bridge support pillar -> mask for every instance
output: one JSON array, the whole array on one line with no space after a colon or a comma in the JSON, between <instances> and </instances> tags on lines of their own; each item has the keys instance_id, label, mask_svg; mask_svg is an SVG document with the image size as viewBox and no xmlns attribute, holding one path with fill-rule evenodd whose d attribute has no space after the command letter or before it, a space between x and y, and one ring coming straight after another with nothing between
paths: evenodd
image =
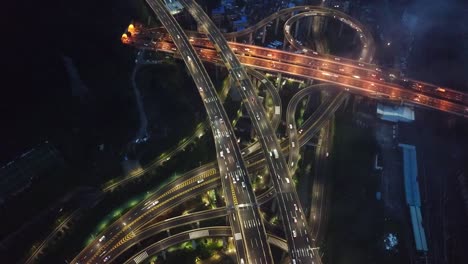
<instances>
[{"instance_id":1,"label":"bridge support pillar","mask_svg":"<svg viewBox=\"0 0 468 264\"><path fill-rule=\"evenodd\" d=\"M283 39L283 50L286 50L287 40L285 36Z\"/></svg>"},{"instance_id":2,"label":"bridge support pillar","mask_svg":"<svg viewBox=\"0 0 468 264\"><path fill-rule=\"evenodd\" d=\"M313 17L308 17L307 20L307 37L308 39L311 35L312 30L313 26Z\"/></svg>"},{"instance_id":3,"label":"bridge support pillar","mask_svg":"<svg viewBox=\"0 0 468 264\"><path fill-rule=\"evenodd\" d=\"M263 29L262 33L263 31L262 40L262 44L264 44L266 36L267 29L266 31L267 27L265 26L264 25Z\"/></svg>"},{"instance_id":4,"label":"bridge support pillar","mask_svg":"<svg viewBox=\"0 0 468 264\"><path fill-rule=\"evenodd\" d=\"M322 17L316 16L314 17L313 18L313 30L314 38L316 38L320 32L320 28L321 18Z\"/></svg>"},{"instance_id":5,"label":"bridge support pillar","mask_svg":"<svg viewBox=\"0 0 468 264\"><path fill-rule=\"evenodd\" d=\"M197 248L197 244L195 240L192 240L192 245L193 249L196 249Z\"/></svg>"},{"instance_id":6,"label":"bridge support pillar","mask_svg":"<svg viewBox=\"0 0 468 264\"><path fill-rule=\"evenodd\" d=\"M282 252L281 260L283 260L281 261L285 260L286 256L287 258L288 252L284 251L282 251Z\"/></svg>"},{"instance_id":7,"label":"bridge support pillar","mask_svg":"<svg viewBox=\"0 0 468 264\"><path fill-rule=\"evenodd\" d=\"M282 75L281 73L278 73L276 83L278 91L282 90L281 89L281 85Z\"/></svg>"},{"instance_id":8,"label":"bridge support pillar","mask_svg":"<svg viewBox=\"0 0 468 264\"><path fill-rule=\"evenodd\" d=\"M278 17L275 22L275 31L274 32L275 36L276 36L278 32L276 31L278 31L279 21L279 17Z\"/></svg>"},{"instance_id":9,"label":"bridge support pillar","mask_svg":"<svg viewBox=\"0 0 468 264\"><path fill-rule=\"evenodd\" d=\"M224 237L222 239L223 246L223 250L227 250L228 242L227 243L227 239L228 238Z\"/></svg>"},{"instance_id":10,"label":"bridge support pillar","mask_svg":"<svg viewBox=\"0 0 468 264\"><path fill-rule=\"evenodd\" d=\"M294 23L296 23L295 32L294 31L294 36L297 40L297 36L299 32L300 24L299 20L298 20Z\"/></svg>"},{"instance_id":11,"label":"bridge support pillar","mask_svg":"<svg viewBox=\"0 0 468 264\"><path fill-rule=\"evenodd\" d=\"M360 35L356 33L356 35L355 33L352 41L352 43L354 46L359 38L358 36Z\"/></svg>"},{"instance_id":12,"label":"bridge support pillar","mask_svg":"<svg viewBox=\"0 0 468 264\"><path fill-rule=\"evenodd\" d=\"M171 236L170 229L167 229L166 232L168 236Z\"/></svg>"},{"instance_id":13,"label":"bridge support pillar","mask_svg":"<svg viewBox=\"0 0 468 264\"><path fill-rule=\"evenodd\" d=\"M164 249L161 253L161 258L162 256L163 260L166 260L166 252Z\"/></svg>"},{"instance_id":14,"label":"bridge support pillar","mask_svg":"<svg viewBox=\"0 0 468 264\"><path fill-rule=\"evenodd\" d=\"M274 213L276 213L277 205L277 199L273 199L273 201L271 207L271 211Z\"/></svg>"},{"instance_id":15,"label":"bridge support pillar","mask_svg":"<svg viewBox=\"0 0 468 264\"><path fill-rule=\"evenodd\" d=\"M235 36L233 39L233 42L237 42L237 38Z\"/></svg>"},{"instance_id":16,"label":"bridge support pillar","mask_svg":"<svg viewBox=\"0 0 468 264\"><path fill-rule=\"evenodd\" d=\"M252 31L249 35L248 43L251 44L253 44L253 33Z\"/></svg>"},{"instance_id":17,"label":"bridge support pillar","mask_svg":"<svg viewBox=\"0 0 468 264\"><path fill-rule=\"evenodd\" d=\"M344 24L342 23L341 22L338 34L338 37L341 37L343 29Z\"/></svg>"}]
</instances>

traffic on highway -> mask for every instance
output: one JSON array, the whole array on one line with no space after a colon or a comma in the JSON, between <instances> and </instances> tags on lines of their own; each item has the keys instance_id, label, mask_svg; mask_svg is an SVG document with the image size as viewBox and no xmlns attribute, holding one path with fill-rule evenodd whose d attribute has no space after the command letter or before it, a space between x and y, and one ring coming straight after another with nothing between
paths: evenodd
<instances>
[{"instance_id":1,"label":"traffic on highway","mask_svg":"<svg viewBox=\"0 0 468 264\"><path fill-rule=\"evenodd\" d=\"M148 29L131 27L121 38L124 43L140 48L177 54L185 63L205 108L215 144L216 154L216 163L207 164L184 174L168 184L137 205L104 230L99 236L79 253L71 263L108 263L116 260L125 252L147 238L173 228L214 218L226 218L229 225L195 229L169 236L138 251L126 263L140 263L148 257L179 243L203 237L233 237L238 263L273 263L273 257L269 244L281 244L288 252L292 263L321 263L321 257L316 248L316 240L319 236L321 213L325 203L323 196L324 190L320 184L314 185L310 216L305 214L292 179L300 158L299 149L312 139L323 128L317 153L318 175L325 170L329 153L330 128L328 122L351 92L375 98L430 108L462 116L468 118L468 96L461 92L409 79L390 69L383 69L371 63L374 52L374 42L372 36L358 21L338 11L320 7L302 6L281 10L246 29L233 33L221 33L202 8L194 0L179 0L205 33L184 31L167 9L163 0L146 0L165 28ZM294 38L291 30L302 18L321 16L337 19L355 30L360 37L362 48L359 56L356 60L328 55L306 48ZM241 150L233 128L218 94L201 60L226 66L245 107L258 137L256 142ZM286 138L280 141L277 136L277 128L281 126L282 104L277 88L259 71L283 74L304 80L321 81L325 84L309 85L294 94L288 104L285 116ZM245 43L227 42L242 36L251 34L284 16L289 16L284 25L285 39L294 51L279 50ZM157 221L160 216L193 197L218 187L222 188L225 207L203 211ZM278 207L285 239L281 241L268 234L259 206L273 199ZM327 91L316 111L298 127L295 116L299 103L305 98L311 95L318 89ZM267 188L260 193L255 193L251 183L251 174L266 166L268 170ZM250 79L255 79L266 88L272 98L273 114L269 114L262 101L258 99L257 88ZM148 37L159 33L157 39Z\"/></svg>"}]
</instances>

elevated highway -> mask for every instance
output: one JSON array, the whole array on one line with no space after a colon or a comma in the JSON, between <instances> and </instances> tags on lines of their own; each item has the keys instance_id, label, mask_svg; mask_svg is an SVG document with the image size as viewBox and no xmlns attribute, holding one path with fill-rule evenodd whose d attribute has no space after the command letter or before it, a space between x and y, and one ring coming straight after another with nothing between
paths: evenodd
<instances>
[{"instance_id":1,"label":"elevated highway","mask_svg":"<svg viewBox=\"0 0 468 264\"><path fill-rule=\"evenodd\" d=\"M124 264L136 264L140 263L145 260L149 256L154 255L172 246L188 241L195 239L205 238L220 237L231 237L230 231L228 226L216 226L212 227L200 228L180 233L169 237L153 244L140 251L128 259ZM287 244L285 240L273 235L268 234L268 242L284 250L287 250Z\"/></svg>"},{"instance_id":2,"label":"elevated highway","mask_svg":"<svg viewBox=\"0 0 468 264\"><path fill-rule=\"evenodd\" d=\"M237 55L239 60L243 65L252 67L258 70L274 73L280 73L302 79L307 79L316 80L339 85L348 91L365 96L376 98L382 100L388 100L405 104L433 109L457 115L464 117L468 117L468 103L461 104L450 101L434 96L427 95L413 90L408 89L394 83L376 80L367 80L358 75L350 76L344 72L339 74L306 66L311 58L301 54L290 53L278 60L268 59L266 57L272 57L276 53L284 53L284 51L264 48L257 48L263 50L266 58L254 57L253 55L256 50L252 48L248 48L249 54L243 53ZM198 48L197 50L203 60L214 63L219 63L219 59L211 48ZM172 53L178 50L172 50L172 43L165 42L159 42L151 49ZM236 46L245 44L233 43L234 51ZM324 67L329 64L323 63ZM463 96L459 98L464 98L467 96Z\"/></svg>"},{"instance_id":3,"label":"elevated highway","mask_svg":"<svg viewBox=\"0 0 468 264\"><path fill-rule=\"evenodd\" d=\"M266 241L266 234L265 229L260 219L256 199L248 179L247 170L245 165L230 122L208 74L184 32L175 19L166 9L164 1L156 0L147 0L147 2L172 37L184 60L194 80L204 104L211 123L217 155L219 169L221 176L221 182L223 187L226 206L232 210L229 215L232 231L236 238L235 242L239 260L247 259L263 263L272 262L271 253ZM256 224L248 227L242 221L251 221ZM249 247L247 243L255 241L256 247ZM244 204L253 205L247 208L240 207Z\"/></svg>"},{"instance_id":4,"label":"elevated highway","mask_svg":"<svg viewBox=\"0 0 468 264\"><path fill-rule=\"evenodd\" d=\"M154 219L166 212L197 195L210 190L217 188L221 185L219 173L214 162L212 162L188 172L159 189L152 195L124 215L117 221L111 225L102 233L77 256L76 260L84 261L89 260L97 248L102 247L102 242L112 240L113 242L107 247L112 248L112 252L121 252L125 248L131 247L132 243L140 238L145 237L142 235L127 235L120 239L114 239L118 232L131 224L133 230L139 232L158 225L158 223L154 223ZM311 136L320 124L316 122L310 122L311 117L304 121L304 125L299 128L301 132L298 139L299 147L307 143ZM264 163L261 151L258 155L254 153L246 160L249 161L248 169L254 171L262 168ZM262 204L275 197L275 190L271 188L258 196L257 199L258 204ZM297 103L288 108L289 115L296 110ZM287 141L283 141L282 150L287 151L289 150ZM310 95L303 92L301 98ZM305 127L306 124L313 124L313 127ZM97 241L101 237L105 237L104 241ZM309 88L309 93L316 89ZM320 116L327 114L326 110ZM334 108L327 107L327 109L333 110ZM294 102L300 102L299 98Z\"/></svg>"},{"instance_id":5,"label":"elevated highway","mask_svg":"<svg viewBox=\"0 0 468 264\"><path fill-rule=\"evenodd\" d=\"M261 143L262 149L265 155L272 182L275 189L284 228L291 258L301 263L312 263L314 259L318 264L320 256L314 254L311 249L308 228L305 221L305 217L298 196L294 187L292 181L284 156L280 150L280 146L275 133L267 119L265 111L263 107L255 95L253 86L244 68L229 46L226 40L219 30L200 6L195 2L191 0L181 0L180 2L194 18L207 35L214 45L231 75L238 83L237 88L245 104L253 125ZM304 251L308 252L307 256L300 253Z\"/></svg>"}]
</instances>

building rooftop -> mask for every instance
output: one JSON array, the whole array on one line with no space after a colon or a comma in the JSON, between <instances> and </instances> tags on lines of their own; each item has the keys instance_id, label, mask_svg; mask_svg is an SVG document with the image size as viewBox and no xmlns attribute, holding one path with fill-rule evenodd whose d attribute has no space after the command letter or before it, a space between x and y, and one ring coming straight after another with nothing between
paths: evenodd
<instances>
[{"instance_id":1,"label":"building rooftop","mask_svg":"<svg viewBox=\"0 0 468 264\"><path fill-rule=\"evenodd\" d=\"M394 122L410 122L415 120L415 117L414 110L409 107L405 106L392 106L384 105L379 103L377 106L377 115L383 120Z\"/></svg>"},{"instance_id":2,"label":"building rooftop","mask_svg":"<svg viewBox=\"0 0 468 264\"><path fill-rule=\"evenodd\" d=\"M426 238L424 229L422 221L422 217L420 209L421 205L418 177L417 162L416 147L412 145L403 144L399 144L399 147L402 148L403 156L403 169L404 181L405 195L406 201L409 207L412 227L416 249L418 251L422 251L427 252L428 250Z\"/></svg>"}]
</instances>

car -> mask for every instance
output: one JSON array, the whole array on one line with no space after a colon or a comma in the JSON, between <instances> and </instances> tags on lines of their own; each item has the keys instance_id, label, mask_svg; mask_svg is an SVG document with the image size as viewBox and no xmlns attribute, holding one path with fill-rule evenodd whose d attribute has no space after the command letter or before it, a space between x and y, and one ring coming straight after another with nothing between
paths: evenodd
<instances>
[{"instance_id":1,"label":"car","mask_svg":"<svg viewBox=\"0 0 468 264\"><path fill-rule=\"evenodd\" d=\"M297 132L300 134L302 134L303 130L304 129L301 129Z\"/></svg>"},{"instance_id":2,"label":"car","mask_svg":"<svg viewBox=\"0 0 468 264\"><path fill-rule=\"evenodd\" d=\"M106 257L105 257L103 261L106 262L110 259L110 255Z\"/></svg>"},{"instance_id":3,"label":"car","mask_svg":"<svg viewBox=\"0 0 468 264\"><path fill-rule=\"evenodd\" d=\"M291 142L292 147L294 148L295 146L295 142Z\"/></svg>"},{"instance_id":4,"label":"car","mask_svg":"<svg viewBox=\"0 0 468 264\"><path fill-rule=\"evenodd\" d=\"M230 151L230 150L227 146L226 148L226 151L229 155Z\"/></svg>"},{"instance_id":5,"label":"car","mask_svg":"<svg viewBox=\"0 0 468 264\"><path fill-rule=\"evenodd\" d=\"M241 184L243 188L246 188L245 182L242 182Z\"/></svg>"},{"instance_id":6,"label":"car","mask_svg":"<svg viewBox=\"0 0 468 264\"><path fill-rule=\"evenodd\" d=\"M294 207L296 211L298 210L297 205L298 204L294 204Z\"/></svg>"},{"instance_id":7,"label":"car","mask_svg":"<svg viewBox=\"0 0 468 264\"><path fill-rule=\"evenodd\" d=\"M292 129L293 129L293 125L291 124L289 124L289 128Z\"/></svg>"},{"instance_id":8,"label":"car","mask_svg":"<svg viewBox=\"0 0 468 264\"><path fill-rule=\"evenodd\" d=\"M294 222L297 223L297 218L295 217L293 217Z\"/></svg>"},{"instance_id":9,"label":"car","mask_svg":"<svg viewBox=\"0 0 468 264\"><path fill-rule=\"evenodd\" d=\"M293 237L297 237L297 234L295 230L292 231Z\"/></svg>"},{"instance_id":10,"label":"car","mask_svg":"<svg viewBox=\"0 0 468 264\"><path fill-rule=\"evenodd\" d=\"M257 120L260 120L260 117L258 113L256 115Z\"/></svg>"},{"instance_id":11,"label":"car","mask_svg":"<svg viewBox=\"0 0 468 264\"><path fill-rule=\"evenodd\" d=\"M198 184L203 182L205 180L203 179L199 179L197 182Z\"/></svg>"},{"instance_id":12,"label":"car","mask_svg":"<svg viewBox=\"0 0 468 264\"><path fill-rule=\"evenodd\" d=\"M326 152L326 157L329 157L329 152Z\"/></svg>"},{"instance_id":13,"label":"car","mask_svg":"<svg viewBox=\"0 0 468 264\"><path fill-rule=\"evenodd\" d=\"M99 242L102 242L105 238L105 236L102 236L99 240Z\"/></svg>"}]
</instances>

